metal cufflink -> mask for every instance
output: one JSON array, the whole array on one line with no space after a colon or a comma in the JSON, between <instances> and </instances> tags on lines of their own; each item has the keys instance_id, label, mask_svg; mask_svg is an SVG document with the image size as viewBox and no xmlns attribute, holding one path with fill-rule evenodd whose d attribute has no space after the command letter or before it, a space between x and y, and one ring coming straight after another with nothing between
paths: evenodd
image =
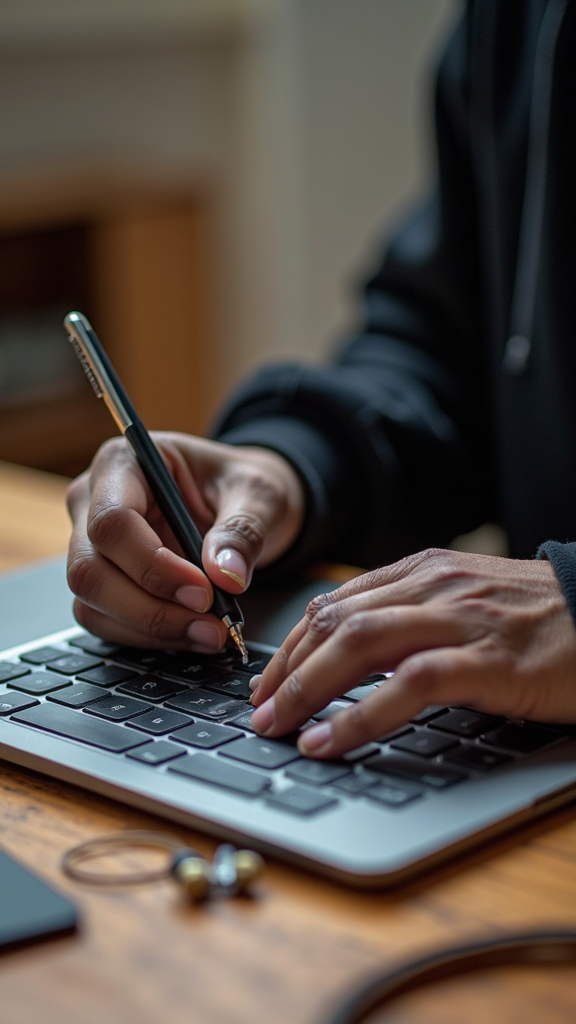
<instances>
[{"instance_id":1,"label":"metal cufflink","mask_svg":"<svg viewBox=\"0 0 576 1024\"><path fill-rule=\"evenodd\" d=\"M245 849L238 850L228 844L222 844L217 849L211 863L195 851L188 849L182 849L173 856L170 873L183 888L191 902L199 902L209 898L227 898L246 893L263 870L264 862L258 853Z\"/></svg>"}]
</instances>

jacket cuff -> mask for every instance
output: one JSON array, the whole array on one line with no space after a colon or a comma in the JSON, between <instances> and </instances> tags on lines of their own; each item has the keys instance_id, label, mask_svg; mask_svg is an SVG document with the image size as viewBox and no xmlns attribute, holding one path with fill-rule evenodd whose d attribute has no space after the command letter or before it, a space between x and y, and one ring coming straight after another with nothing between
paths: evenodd
<instances>
[{"instance_id":1,"label":"jacket cuff","mask_svg":"<svg viewBox=\"0 0 576 1024\"><path fill-rule=\"evenodd\" d=\"M537 559L545 558L549 560L557 576L576 628L576 542L564 543L550 540L543 543L537 551Z\"/></svg>"}]
</instances>

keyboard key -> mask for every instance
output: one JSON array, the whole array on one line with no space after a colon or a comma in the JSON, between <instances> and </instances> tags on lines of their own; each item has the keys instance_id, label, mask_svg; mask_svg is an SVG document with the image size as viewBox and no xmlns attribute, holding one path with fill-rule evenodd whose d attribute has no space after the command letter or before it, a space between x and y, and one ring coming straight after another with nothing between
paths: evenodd
<instances>
[{"instance_id":1,"label":"keyboard key","mask_svg":"<svg viewBox=\"0 0 576 1024\"><path fill-rule=\"evenodd\" d=\"M362 761L371 756L380 752L380 748L377 743L369 742L358 747L353 750L348 752L342 756L342 760L347 763L353 764Z\"/></svg>"},{"instance_id":2,"label":"keyboard key","mask_svg":"<svg viewBox=\"0 0 576 1024\"><path fill-rule=\"evenodd\" d=\"M377 738L377 742L380 744L390 743L394 740L400 737L414 732L413 726L407 725L399 728L383 735Z\"/></svg>"},{"instance_id":3,"label":"keyboard key","mask_svg":"<svg viewBox=\"0 0 576 1024\"><path fill-rule=\"evenodd\" d=\"M388 775L398 776L418 781L435 789L443 789L465 780L467 776L464 772L429 763L419 758L410 757L399 753L385 751L379 755L369 759L363 763L368 770Z\"/></svg>"},{"instance_id":4,"label":"keyboard key","mask_svg":"<svg viewBox=\"0 0 576 1024\"><path fill-rule=\"evenodd\" d=\"M12 679L21 677L30 673L30 668L24 664L16 664L9 662L0 662L0 683L6 682Z\"/></svg>"},{"instance_id":5,"label":"keyboard key","mask_svg":"<svg viewBox=\"0 0 576 1024\"><path fill-rule=\"evenodd\" d=\"M180 742L188 745L205 749L211 749L238 738L238 733L236 729L210 722L204 721L190 724L186 727L179 730L173 738Z\"/></svg>"},{"instance_id":6,"label":"keyboard key","mask_svg":"<svg viewBox=\"0 0 576 1024\"><path fill-rule=\"evenodd\" d=\"M466 738L474 738L499 723L501 719L478 712L466 709L450 709L445 714L431 722L430 728L444 731Z\"/></svg>"},{"instance_id":7,"label":"keyboard key","mask_svg":"<svg viewBox=\"0 0 576 1024\"><path fill-rule=\"evenodd\" d=\"M268 788L270 781L268 777L258 773L243 769L225 762L219 758L204 754L191 754L186 757L179 759L169 766L168 770L191 778L240 793L247 796L256 796Z\"/></svg>"},{"instance_id":8,"label":"keyboard key","mask_svg":"<svg viewBox=\"0 0 576 1024\"><path fill-rule=\"evenodd\" d=\"M168 663L160 668L158 674L164 678L177 679L175 680L196 684L202 683L207 679L214 677L215 671L213 666L208 666L198 661L195 656L186 656Z\"/></svg>"},{"instance_id":9,"label":"keyboard key","mask_svg":"<svg viewBox=\"0 0 576 1024\"><path fill-rule=\"evenodd\" d=\"M291 778L314 785L320 785L329 784L348 775L352 774L351 770L344 765L334 764L329 762L302 759L286 767L286 775Z\"/></svg>"},{"instance_id":10,"label":"keyboard key","mask_svg":"<svg viewBox=\"0 0 576 1024\"><path fill-rule=\"evenodd\" d=\"M429 758L434 757L458 743L455 739L432 732L427 729L417 729L392 741L390 746L394 749L416 754Z\"/></svg>"},{"instance_id":11,"label":"keyboard key","mask_svg":"<svg viewBox=\"0 0 576 1024\"><path fill-rule=\"evenodd\" d=\"M47 671L35 671L25 677L9 682L9 686L27 693L36 694L45 694L71 685L70 680L46 670Z\"/></svg>"},{"instance_id":12,"label":"keyboard key","mask_svg":"<svg viewBox=\"0 0 576 1024\"><path fill-rule=\"evenodd\" d=\"M11 715L14 711L24 709L39 704L35 698L16 691L5 691L0 694L0 716L4 716Z\"/></svg>"},{"instance_id":13,"label":"keyboard key","mask_svg":"<svg viewBox=\"0 0 576 1024\"><path fill-rule=\"evenodd\" d=\"M269 663L273 655L272 654L251 650L248 644L248 649L249 659L246 665L243 664L242 671L247 672L250 676L261 673Z\"/></svg>"},{"instance_id":14,"label":"keyboard key","mask_svg":"<svg viewBox=\"0 0 576 1024\"><path fill-rule=\"evenodd\" d=\"M44 646L20 655L21 660L37 665L41 665L45 664L49 661L62 656L62 650L54 647Z\"/></svg>"},{"instance_id":15,"label":"keyboard key","mask_svg":"<svg viewBox=\"0 0 576 1024\"><path fill-rule=\"evenodd\" d=\"M446 713L448 709L444 706L433 705L429 705L414 716L411 720L413 723L420 724L424 724Z\"/></svg>"},{"instance_id":16,"label":"keyboard key","mask_svg":"<svg viewBox=\"0 0 576 1024\"><path fill-rule=\"evenodd\" d=\"M87 716L84 712L77 711L52 703L44 703L17 713L12 718L22 723L113 752L120 753L142 744L142 737L125 728Z\"/></svg>"},{"instance_id":17,"label":"keyboard key","mask_svg":"<svg viewBox=\"0 0 576 1024\"><path fill-rule=\"evenodd\" d=\"M222 752L222 756L245 762L263 768L274 769L285 765L300 758L300 755L296 747L276 740L270 740L260 737L244 737L228 745Z\"/></svg>"},{"instance_id":18,"label":"keyboard key","mask_svg":"<svg viewBox=\"0 0 576 1024\"><path fill-rule=\"evenodd\" d=\"M481 738L488 744L518 753L530 754L555 742L561 738L559 733L545 727L527 722L509 722L499 728L483 734Z\"/></svg>"},{"instance_id":19,"label":"keyboard key","mask_svg":"<svg viewBox=\"0 0 576 1024\"><path fill-rule=\"evenodd\" d=\"M195 716L204 717L210 719L222 719L232 716L236 710L240 713L245 707L244 702L240 702L209 691L200 687L196 687L189 690L185 693L166 700L166 706L173 709L189 712Z\"/></svg>"},{"instance_id":20,"label":"keyboard key","mask_svg":"<svg viewBox=\"0 0 576 1024\"><path fill-rule=\"evenodd\" d=\"M348 699L356 702L362 699L379 687L386 677L383 676L374 681L364 682L353 688L342 695Z\"/></svg>"},{"instance_id":21,"label":"keyboard key","mask_svg":"<svg viewBox=\"0 0 576 1024\"><path fill-rule=\"evenodd\" d=\"M162 764L182 756L186 753L185 748L176 746L177 745L164 740L157 740L159 741L149 743L128 752L126 756L135 760L154 765Z\"/></svg>"},{"instance_id":22,"label":"keyboard key","mask_svg":"<svg viewBox=\"0 0 576 1024\"><path fill-rule=\"evenodd\" d=\"M338 801L333 797L298 786L293 786L278 792L266 794L266 803L278 809L302 816L311 815L320 811L325 810L336 805Z\"/></svg>"},{"instance_id":23,"label":"keyboard key","mask_svg":"<svg viewBox=\"0 0 576 1024\"><path fill-rule=\"evenodd\" d=\"M390 807L402 807L423 796L423 790L419 787L408 782L403 782L390 778L390 780L370 788L366 792L366 796L371 799Z\"/></svg>"},{"instance_id":24,"label":"keyboard key","mask_svg":"<svg viewBox=\"0 0 576 1024\"><path fill-rule=\"evenodd\" d=\"M99 659L82 654L72 654L70 655L64 655L49 661L48 666L51 671L55 671L67 675L75 675L80 672L88 671L101 663Z\"/></svg>"},{"instance_id":25,"label":"keyboard key","mask_svg":"<svg viewBox=\"0 0 576 1024\"><path fill-rule=\"evenodd\" d=\"M314 714L313 717L315 720L320 721L331 718L334 715L339 712L348 709L353 705L346 701L338 701L336 700L331 702L323 709Z\"/></svg>"},{"instance_id":26,"label":"keyboard key","mask_svg":"<svg viewBox=\"0 0 576 1024\"><path fill-rule=\"evenodd\" d=\"M226 670L232 672L241 667L242 662L235 649L233 650L227 647L217 653L213 654L194 655L201 663L211 668L213 673Z\"/></svg>"},{"instance_id":27,"label":"keyboard key","mask_svg":"<svg viewBox=\"0 0 576 1024\"><path fill-rule=\"evenodd\" d=\"M150 705L128 698L119 697L115 695L108 695L98 701L94 704L86 708L85 714L92 715L114 721L125 721L150 709Z\"/></svg>"},{"instance_id":28,"label":"keyboard key","mask_svg":"<svg viewBox=\"0 0 576 1024\"><path fill-rule=\"evenodd\" d=\"M125 683L118 687L118 692L126 693L133 696L140 697L154 703L164 701L169 697L182 692L189 693L189 688L182 684L172 681L165 680L153 675L146 674L137 677Z\"/></svg>"},{"instance_id":29,"label":"keyboard key","mask_svg":"<svg viewBox=\"0 0 576 1024\"><path fill-rule=\"evenodd\" d=\"M244 701L250 698L252 694L249 684L251 676L242 674L228 675L222 674L217 677L208 678L204 684L207 689L229 696L235 697Z\"/></svg>"},{"instance_id":30,"label":"keyboard key","mask_svg":"<svg viewBox=\"0 0 576 1024\"><path fill-rule=\"evenodd\" d=\"M443 759L450 762L461 766L465 768L469 768L481 771L487 771L501 766L514 760L510 755L473 745L462 745L447 752Z\"/></svg>"},{"instance_id":31,"label":"keyboard key","mask_svg":"<svg viewBox=\"0 0 576 1024\"><path fill-rule=\"evenodd\" d=\"M88 682L103 687L109 687L134 678L138 678L137 674L129 668L116 665L101 665L89 671L80 673L77 677L79 680Z\"/></svg>"},{"instance_id":32,"label":"keyboard key","mask_svg":"<svg viewBox=\"0 0 576 1024\"><path fill-rule=\"evenodd\" d=\"M47 696L47 700L71 707L83 707L90 703L102 698L102 688L88 683L82 683L78 682Z\"/></svg>"},{"instance_id":33,"label":"keyboard key","mask_svg":"<svg viewBox=\"0 0 576 1024\"><path fill-rule=\"evenodd\" d=\"M254 730L251 725L252 716L255 709L251 705L239 714L235 713L232 716L225 719L226 724L232 725L238 728L245 729L254 732Z\"/></svg>"},{"instance_id":34,"label":"keyboard key","mask_svg":"<svg viewBox=\"0 0 576 1024\"><path fill-rule=\"evenodd\" d=\"M116 651L114 657L121 662L140 669L144 671L154 672L169 664L172 657L164 651L144 648L120 647Z\"/></svg>"},{"instance_id":35,"label":"keyboard key","mask_svg":"<svg viewBox=\"0 0 576 1024\"><path fill-rule=\"evenodd\" d=\"M354 772L335 781L334 784L335 788L339 789L350 795L362 795L370 788L379 784L380 780L376 774L372 774L368 772Z\"/></svg>"},{"instance_id":36,"label":"keyboard key","mask_svg":"<svg viewBox=\"0 0 576 1024\"><path fill-rule=\"evenodd\" d=\"M252 675L261 673L272 658L271 654L254 650L248 642L247 646L249 658L248 663L244 664L241 660L236 649L227 649L215 655L201 655L199 657L202 662L216 671L227 670L231 672L243 672Z\"/></svg>"},{"instance_id":37,"label":"keyboard key","mask_svg":"<svg viewBox=\"0 0 576 1024\"><path fill-rule=\"evenodd\" d=\"M70 645L77 647L85 651L85 653L94 655L100 658L112 658L118 650L118 645L110 643L89 634L83 634L82 636L73 639L69 641Z\"/></svg>"},{"instance_id":38,"label":"keyboard key","mask_svg":"<svg viewBox=\"0 0 576 1024\"><path fill-rule=\"evenodd\" d=\"M151 710L127 722L128 727L133 728L154 735L162 735L191 724L193 720L189 716L171 711L165 711L164 709L152 708Z\"/></svg>"}]
</instances>

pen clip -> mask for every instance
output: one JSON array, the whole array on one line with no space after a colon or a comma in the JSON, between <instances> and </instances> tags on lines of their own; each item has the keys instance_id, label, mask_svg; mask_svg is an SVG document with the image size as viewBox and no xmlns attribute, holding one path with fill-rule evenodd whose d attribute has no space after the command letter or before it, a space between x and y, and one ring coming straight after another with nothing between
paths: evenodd
<instances>
[{"instance_id":1,"label":"pen clip","mask_svg":"<svg viewBox=\"0 0 576 1024\"><path fill-rule=\"evenodd\" d=\"M104 393L92 368L75 334L69 332L69 340L81 364L85 374L95 393L97 398L101 399L104 397Z\"/></svg>"},{"instance_id":2,"label":"pen clip","mask_svg":"<svg viewBox=\"0 0 576 1024\"><path fill-rule=\"evenodd\" d=\"M64 323L70 342L97 397L103 399L122 434L134 423L135 417L127 397L111 366L107 365L108 361L105 353L101 347L87 318L81 313L73 311L65 316Z\"/></svg>"}]
</instances>

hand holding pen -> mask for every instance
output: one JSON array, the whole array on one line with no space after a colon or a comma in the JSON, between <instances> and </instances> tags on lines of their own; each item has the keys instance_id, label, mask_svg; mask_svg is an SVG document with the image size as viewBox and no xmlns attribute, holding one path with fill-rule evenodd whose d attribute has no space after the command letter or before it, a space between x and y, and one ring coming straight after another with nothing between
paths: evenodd
<instances>
[{"instance_id":1,"label":"hand holding pen","mask_svg":"<svg viewBox=\"0 0 576 1024\"><path fill-rule=\"evenodd\" d=\"M74 525L69 558L69 583L76 596L75 615L85 628L112 641L144 646L169 646L176 649L219 649L228 634L241 633L241 614L231 594L240 594L250 582L253 566L275 560L294 541L303 517L303 492L298 477L282 457L266 449L234 447L183 434L156 434L157 446L143 428L86 319L80 314L70 314L65 325L77 346L88 337L91 360L100 353L95 369L107 372L106 392L92 368L94 378L120 429L133 446L157 501L151 505L127 446L119 438L104 444L89 470L69 487L69 506ZM166 508L166 476L173 485L175 476L185 497L180 522L175 522L172 499ZM159 462L152 456L161 476L161 489L150 480L150 447L142 438L147 438ZM186 557L177 554L164 520L168 519ZM200 530L189 524L191 511ZM188 523L183 534L181 518Z\"/></svg>"}]
</instances>

